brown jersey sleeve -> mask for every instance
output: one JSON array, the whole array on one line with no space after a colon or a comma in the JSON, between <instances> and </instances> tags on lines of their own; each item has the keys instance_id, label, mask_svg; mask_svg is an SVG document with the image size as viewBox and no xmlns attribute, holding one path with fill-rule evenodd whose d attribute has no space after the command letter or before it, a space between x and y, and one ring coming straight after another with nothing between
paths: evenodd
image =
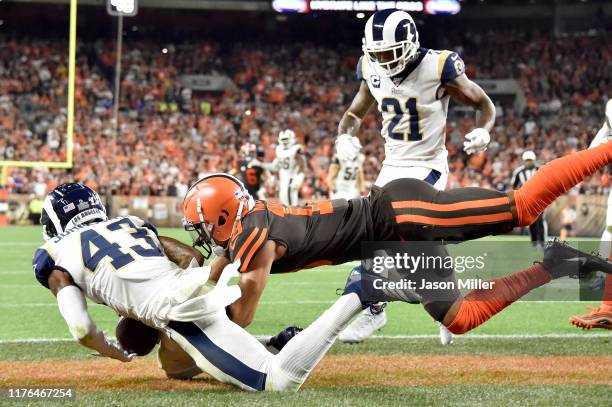
<instances>
[{"instance_id":1,"label":"brown jersey sleeve","mask_svg":"<svg viewBox=\"0 0 612 407\"><path fill-rule=\"evenodd\" d=\"M258 213L251 213L244 219L240 228L240 232L235 235L230 241L229 246L230 260L233 262L240 260L239 272L246 272L250 263L255 257L266 241L268 237L268 229L264 210Z\"/></svg>"}]
</instances>

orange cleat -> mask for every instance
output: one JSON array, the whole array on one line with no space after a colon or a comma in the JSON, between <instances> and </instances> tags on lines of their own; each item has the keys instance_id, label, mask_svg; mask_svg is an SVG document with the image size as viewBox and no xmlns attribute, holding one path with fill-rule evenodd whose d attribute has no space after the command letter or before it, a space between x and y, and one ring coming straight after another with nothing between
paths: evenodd
<instances>
[{"instance_id":1,"label":"orange cleat","mask_svg":"<svg viewBox=\"0 0 612 407\"><path fill-rule=\"evenodd\" d=\"M578 316L573 316L568 319L570 323L580 328L587 329L597 328L612 329L612 307L606 305L602 305L599 307L594 307L588 306L587 308L591 310L591 313Z\"/></svg>"}]
</instances>

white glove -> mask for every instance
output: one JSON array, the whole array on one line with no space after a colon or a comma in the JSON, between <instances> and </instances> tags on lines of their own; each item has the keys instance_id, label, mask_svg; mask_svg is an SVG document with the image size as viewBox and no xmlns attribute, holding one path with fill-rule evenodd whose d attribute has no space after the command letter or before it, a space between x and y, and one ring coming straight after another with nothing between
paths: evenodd
<instances>
[{"instance_id":1,"label":"white glove","mask_svg":"<svg viewBox=\"0 0 612 407\"><path fill-rule=\"evenodd\" d=\"M488 145L490 141L490 134L486 129L482 128L476 128L464 136L466 140L464 143L464 151L468 154L472 154L482 152L486 150Z\"/></svg>"},{"instance_id":2,"label":"white glove","mask_svg":"<svg viewBox=\"0 0 612 407\"><path fill-rule=\"evenodd\" d=\"M335 141L336 153L337 157L341 160L347 160L351 161L355 159L358 155L360 151L361 147L361 143L357 137L346 134L342 134L337 137Z\"/></svg>"},{"instance_id":3,"label":"white glove","mask_svg":"<svg viewBox=\"0 0 612 407\"><path fill-rule=\"evenodd\" d=\"M107 357L125 362L131 362L136 355L135 353L130 354L116 341L109 338L105 332L101 331L98 331L90 337L83 338L80 343L99 352L96 356L100 356Z\"/></svg>"}]
</instances>

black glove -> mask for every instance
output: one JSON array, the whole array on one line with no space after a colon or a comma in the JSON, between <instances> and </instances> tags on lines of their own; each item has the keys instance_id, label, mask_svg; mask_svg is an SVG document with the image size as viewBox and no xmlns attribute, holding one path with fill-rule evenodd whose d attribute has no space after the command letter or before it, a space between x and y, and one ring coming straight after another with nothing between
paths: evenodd
<instances>
[{"instance_id":1,"label":"black glove","mask_svg":"<svg viewBox=\"0 0 612 407\"><path fill-rule=\"evenodd\" d=\"M291 326L286 328L276 335L270 338L266 346L269 348L272 348L278 352L296 335L304 329L299 327Z\"/></svg>"}]
</instances>

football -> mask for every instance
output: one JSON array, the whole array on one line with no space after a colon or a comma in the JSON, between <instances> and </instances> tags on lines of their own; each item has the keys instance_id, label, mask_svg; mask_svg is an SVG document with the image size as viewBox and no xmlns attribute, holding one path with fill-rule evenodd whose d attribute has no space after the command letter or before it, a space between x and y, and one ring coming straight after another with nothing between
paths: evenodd
<instances>
[{"instance_id":1,"label":"football","mask_svg":"<svg viewBox=\"0 0 612 407\"><path fill-rule=\"evenodd\" d=\"M129 318L121 318L117 324L116 329L116 336L118 341L125 350L129 353L134 353L140 356L144 356L150 353L159 341L159 332L155 329L148 326L136 320Z\"/></svg>"}]
</instances>

